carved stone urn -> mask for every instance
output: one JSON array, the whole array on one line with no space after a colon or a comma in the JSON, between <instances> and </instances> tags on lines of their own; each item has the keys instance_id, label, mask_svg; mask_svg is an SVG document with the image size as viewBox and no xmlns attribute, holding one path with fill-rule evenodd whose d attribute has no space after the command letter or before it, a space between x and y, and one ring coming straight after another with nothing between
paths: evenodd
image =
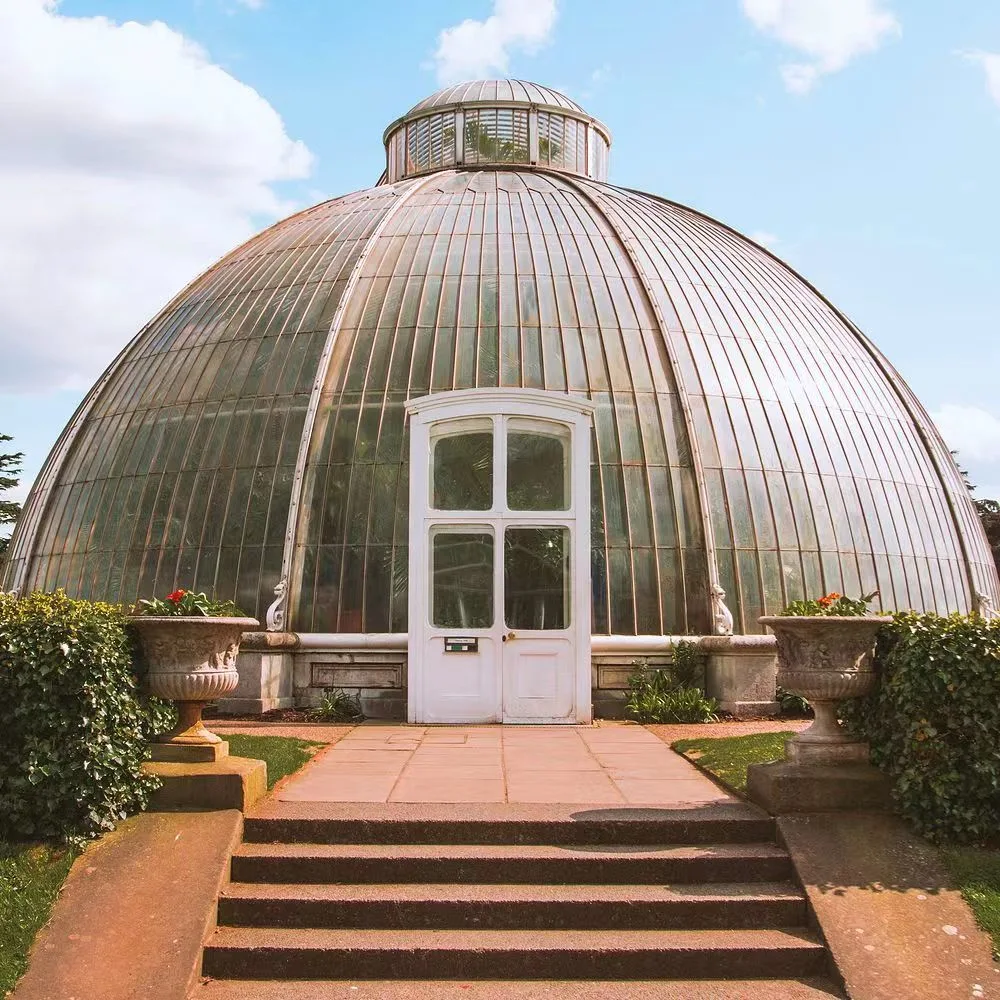
<instances>
[{"instance_id":1,"label":"carved stone urn","mask_svg":"<svg viewBox=\"0 0 1000 1000\"><path fill-rule=\"evenodd\" d=\"M158 737L157 742L178 745L207 745L222 743L218 736L205 729L201 716L205 704L231 693L239 683L236 662L242 633L260 628L257 619L238 617L135 616L131 620L139 635L148 666L147 687L153 695L177 703L179 722L172 732Z\"/></svg>"},{"instance_id":2,"label":"carved stone urn","mask_svg":"<svg viewBox=\"0 0 1000 1000\"><path fill-rule=\"evenodd\" d=\"M841 699L864 697L874 688L873 658L875 642L879 628L893 619L887 616L761 616L760 623L769 626L775 634L777 649L777 685L807 699L816 712L813 724L786 743L786 756L790 761L816 763L868 763L868 745L849 736L837 719L836 705Z\"/></svg>"}]
</instances>

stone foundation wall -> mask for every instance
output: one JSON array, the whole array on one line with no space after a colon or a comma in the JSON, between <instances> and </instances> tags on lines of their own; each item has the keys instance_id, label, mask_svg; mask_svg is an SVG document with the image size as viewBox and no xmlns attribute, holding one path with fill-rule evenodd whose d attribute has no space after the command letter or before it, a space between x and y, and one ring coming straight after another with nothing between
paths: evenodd
<instances>
[{"instance_id":1,"label":"stone foundation wall","mask_svg":"<svg viewBox=\"0 0 1000 1000\"><path fill-rule=\"evenodd\" d=\"M407 652L401 649L360 648L365 638L361 636L358 649L303 649L295 633L248 633L244 638L238 662L241 682L233 696L219 703L221 712L260 713L277 708L316 707L327 693L337 689L359 699L363 713L371 719L405 720L407 709ZM721 709L738 717L776 714L774 637L770 636L710 636L690 638L706 653L705 691L720 702ZM635 648L624 652L594 652L591 659L594 718L622 718L630 674L635 670L634 660L645 659L651 668L668 667L672 658L667 637L650 637L650 649Z\"/></svg>"},{"instance_id":2,"label":"stone foundation wall","mask_svg":"<svg viewBox=\"0 0 1000 1000\"><path fill-rule=\"evenodd\" d=\"M394 720L406 719L407 700L406 689L406 665L407 657L406 652L370 650L348 650L332 652L310 651L299 651L295 656L294 673L294 699L297 707L316 707L328 691L340 690L360 701L361 710L367 718Z\"/></svg>"}]
</instances>

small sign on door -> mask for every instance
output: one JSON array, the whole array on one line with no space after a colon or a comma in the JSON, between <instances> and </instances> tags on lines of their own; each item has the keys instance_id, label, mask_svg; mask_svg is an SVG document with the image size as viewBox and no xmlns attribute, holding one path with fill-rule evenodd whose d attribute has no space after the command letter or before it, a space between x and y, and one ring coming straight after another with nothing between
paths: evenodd
<instances>
[{"instance_id":1,"label":"small sign on door","mask_svg":"<svg viewBox=\"0 0 1000 1000\"><path fill-rule=\"evenodd\" d=\"M474 637L445 637L444 642L444 652L478 652L478 638Z\"/></svg>"}]
</instances>

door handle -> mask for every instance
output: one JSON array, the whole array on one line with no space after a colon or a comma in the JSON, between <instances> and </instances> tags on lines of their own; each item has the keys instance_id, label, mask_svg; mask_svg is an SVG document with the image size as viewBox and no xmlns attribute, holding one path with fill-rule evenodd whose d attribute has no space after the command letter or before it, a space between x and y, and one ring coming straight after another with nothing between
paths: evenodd
<instances>
[{"instance_id":1,"label":"door handle","mask_svg":"<svg viewBox=\"0 0 1000 1000\"><path fill-rule=\"evenodd\" d=\"M516 634L512 631L507 633L502 636L502 642L506 642L510 639L516 638Z\"/></svg>"}]
</instances>

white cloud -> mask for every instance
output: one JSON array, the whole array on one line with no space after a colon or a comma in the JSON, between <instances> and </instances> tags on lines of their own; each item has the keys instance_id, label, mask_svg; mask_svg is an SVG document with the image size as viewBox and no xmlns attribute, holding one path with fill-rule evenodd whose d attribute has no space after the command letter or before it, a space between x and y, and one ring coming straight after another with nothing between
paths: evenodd
<instances>
[{"instance_id":1,"label":"white cloud","mask_svg":"<svg viewBox=\"0 0 1000 1000\"><path fill-rule=\"evenodd\" d=\"M994 102L1000 105L1000 54L976 50L960 53L966 58L981 65L985 72L988 91Z\"/></svg>"},{"instance_id":2,"label":"white cloud","mask_svg":"<svg viewBox=\"0 0 1000 1000\"><path fill-rule=\"evenodd\" d=\"M771 249L780 242L779 236L766 231L755 231L750 234L750 239L759 244Z\"/></svg>"},{"instance_id":3,"label":"white cloud","mask_svg":"<svg viewBox=\"0 0 1000 1000\"><path fill-rule=\"evenodd\" d=\"M981 407L959 404L944 404L931 414L949 447L958 451L960 460L982 463L1000 462L1000 418Z\"/></svg>"},{"instance_id":4,"label":"white cloud","mask_svg":"<svg viewBox=\"0 0 1000 1000\"><path fill-rule=\"evenodd\" d=\"M493 13L483 21L468 19L441 31L433 61L439 82L443 85L489 76L496 72L506 74L511 51L535 52L549 41L557 18L557 0L494 0Z\"/></svg>"},{"instance_id":5,"label":"white cloud","mask_svg":"<svg viewBox=\"0 0 1000 1000\"><path fill-rule=\"evenodd\" d=\"M790 63L783 66L781 71L787 90L799 94L807 93L821 76L843 69L856 56L875 51L887 38L901 31L900 23L892 12L882 6L882 0L740 0L743 11L757 29L771 36L808 57L809 61Z\"/></svg>"},{"instance_id":6,"label":"white cloud","mask_svg":"<svg viewBox=\"0 0 1000 1000\"><path fill-rule=\"evenodd\" d=\"M163 23L117 23L102 17L65 17L51 0L1 0L0 11L0 220L0 349L3 353L0 388L37 392L87 383L172 294L215 258L291 207L276 194L272 183L308 176L313 158L304 145L289 138L279 115L259 94L210 61L205 51Z\"/></svg>"}]
</instances>

